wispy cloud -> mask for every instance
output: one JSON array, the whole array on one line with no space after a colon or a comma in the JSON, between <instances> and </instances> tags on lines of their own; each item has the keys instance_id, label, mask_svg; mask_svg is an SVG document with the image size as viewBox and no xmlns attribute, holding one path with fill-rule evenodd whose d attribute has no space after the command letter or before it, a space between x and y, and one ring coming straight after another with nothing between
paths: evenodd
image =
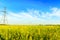
<instances>
[{"instance_id":1,"label":"wispy cloud","mask_svg":"<svg viewBox=\"0 0 60 40\"><path fill-rule=\"evenodd\" d=\"M19 13L7 12L9 13L8 16L8 22L14 24L39 24L41 19L43 21L42 19L38 18L38 15L35 14L34 11L29 11L27 12L19 12ZM33 15L33 13L34 13L34 14Z\"/></svg>"},{"instance_id":2,"label":"wispy cloud","mask_svg":"<svg viewBox=\"0 0 60 40\"><path fill-rule=\"evenodd\" d=\"M53 8L50 10L52 10L51 14L52 12L51 16L55 16L60 17L60 9L58 8Z\"/></svg>"},{"instance_id":3,"label":"wispy cloud","mask_svg":"<svg viewBox=\"0 0 60 40\"><path fill-rule=\"evenodd\" d=\"M45 12L38 10L30 10L24 11L24 10L20 12L16 13L12 12L8 12L7 17L8 23L11 24L60 24L60 20L59 22L60 18L59 19L60 15L60 9L58 8L51 8L50 11L52 12L47 12L49 11ZM0 14L0 16L3 16L1 14ZM1 19L2 17L0 17ZM53 18L53 19L52 20L52 18ZM56 19L56 20L55 21L55 19Z\"/></svg>"}]
</instances>

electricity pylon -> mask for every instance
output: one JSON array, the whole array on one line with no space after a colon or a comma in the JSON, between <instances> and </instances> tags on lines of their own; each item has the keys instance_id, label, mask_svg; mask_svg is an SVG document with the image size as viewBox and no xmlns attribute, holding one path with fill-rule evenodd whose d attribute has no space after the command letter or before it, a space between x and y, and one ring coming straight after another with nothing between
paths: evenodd
<instances>
[{"instance_id":1,"label":"electricity pylon","mask_svg":"<svg viewBox=\"0 0 60 40\"><path fill-rule=\"evenodd\" d=\"M5 6L3 11L0 12L3 12L3 24L7 24L7 20L6 15L7 11L6 13L6 8Z\"/></svg>"}]
</instances>

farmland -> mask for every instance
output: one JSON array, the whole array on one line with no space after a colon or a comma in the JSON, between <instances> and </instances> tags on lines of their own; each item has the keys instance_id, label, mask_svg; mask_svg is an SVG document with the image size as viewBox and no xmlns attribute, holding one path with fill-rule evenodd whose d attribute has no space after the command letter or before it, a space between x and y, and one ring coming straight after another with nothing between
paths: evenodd
<instances>
[{"instance_id":1,"label":"farmland","mask_svg":"<svg viewBox=\"0 0 60 40\"><path fill-rule=\"evenodd\" d=\"M60 25L0 25L0 40L60 40Z\"/></svg>"}]
</instances>

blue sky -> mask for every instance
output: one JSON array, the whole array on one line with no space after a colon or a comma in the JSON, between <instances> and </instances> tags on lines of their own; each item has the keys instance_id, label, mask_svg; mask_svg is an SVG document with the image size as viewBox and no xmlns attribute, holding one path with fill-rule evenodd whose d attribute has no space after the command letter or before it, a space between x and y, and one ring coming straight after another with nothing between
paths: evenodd
<instances>
[{"instance_id":1,"label":"blue sky","mask_svg":"<svg viewBox=\"0 0 60 40\"><path fill-rule=\"evenodd\" d=\"M0 0L0 1L2 4L2 6L0 7L6 6L8 9L9 10L16 12L21 11L21 10L25 10L26 12L26 9L33 9L45 11L49 10L49 8L54 7L60 7L60 1L58 0ZM16 11L16 10L17 10L18 11Z\"/></svg>"},{"instance_id":2,"label":"blue sky","mask_svg":"<svg viewBox=\"0 0 60 40\"><path fill-rule=\"evenodd\" d=\"M6 8L7 6L7 11L8 15L7 13L8 17L7 15L8 19L8 23L15 24L15 22L17 24L60 24L60 20L59 22L60 18L60 1L58 0L0 0L0 10L3 10L4 5ZM0 15L2 20L2 13ZM12 21L12 22L11 23L11 21ZM17 21L18 22L16 22L16 21ZM52 22L53 22L54 23L52 23Z\"/></svg>"}]
</instances>

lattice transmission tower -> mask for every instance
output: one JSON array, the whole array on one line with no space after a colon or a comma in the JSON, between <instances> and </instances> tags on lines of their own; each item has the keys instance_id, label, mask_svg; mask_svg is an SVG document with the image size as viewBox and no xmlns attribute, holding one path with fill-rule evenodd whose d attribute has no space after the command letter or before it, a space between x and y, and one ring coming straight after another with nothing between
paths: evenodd
<instances>
[{"instance_id":1,"label":"lattice transmission tower","mask_svg":"<svg viewBox=\"0 0 60 40\"><path fill-rule=\"evenodd\" d=\"M7 18L7 13L6 8L5 6L3 11L0 12L3 12L2 18L3 16L3 21L2 19L3 23L1 24L7 24L8 23Z\"/></svg>"}]
</instances>

